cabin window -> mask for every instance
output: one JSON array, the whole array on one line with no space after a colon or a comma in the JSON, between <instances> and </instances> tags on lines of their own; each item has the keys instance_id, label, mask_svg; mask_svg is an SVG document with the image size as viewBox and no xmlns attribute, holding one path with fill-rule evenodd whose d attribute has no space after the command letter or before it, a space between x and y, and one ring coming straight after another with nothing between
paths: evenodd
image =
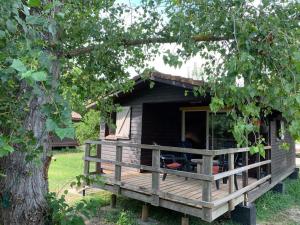
<instances>
[{"instance_id":1,"label":"cabin window","mask_svg":"<svg viewBox=\"0 0 300 225\"><path fill-rule=\"evenodd\" d=\"M111 121L106 127L106 139L129 139L130 137L130 128L131 112L131 108L127 106L125 107L121 107L116 113L112 114Z\"/></svg>"},{"instance_id":2,"label":"cabin window","mask_svg":"<svg viewBox=\"0 0 300 225\"><path fill-rule=\"evenodd\" d=\"M276 120L276 133L277 141L284 140L285 136L284 137L285 131L285 125L283 120Z\"/></svg>"},{"instance_id":3,"label":"cabin window","mask_svg":"<svg viewBox=\"0 0 300 225\"><path fill-rule=\"evenodd\" d=\"M105 138L107 139L111 138L113 139L115 138L116 124L116 112L112 112L106 124L105 125Z\"/></svg>"}]
</instances>

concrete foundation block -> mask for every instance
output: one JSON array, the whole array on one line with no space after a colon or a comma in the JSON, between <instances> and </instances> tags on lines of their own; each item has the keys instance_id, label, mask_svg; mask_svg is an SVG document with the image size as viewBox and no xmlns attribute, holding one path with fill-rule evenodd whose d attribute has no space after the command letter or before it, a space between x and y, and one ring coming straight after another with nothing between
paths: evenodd
<instances>
[{"instance_id":1,"label":"concrete foundation block","mask_svg":"<svg viewBox=\"0 0 300 225\"><path fill-rule=\"evenodd\" d=\"M282 195L285 191L285 184L282 182L281 182L277 184L271 189L273 192L282 193Z\"/></svg>"},{"instance_id":2,"label":"concrete foundation block","mask_svg":"<svg viewBox=\"0 0 300 225\"><path fill-rule=\"evenodd\" d=\"M299 179L299 168L295 168L294 172L287 178L291 179Z\"/></svg>"},{"instance_id":3,"label":"concrete foundation block","mask_svg":"<svg viewBox=\"0 0 300 225\"><path fill-rule=\"evenodd\" d=\"M240 204L236 206L235 210L231 212L231 217L233 221L242 225L256 225L256 208L254 204L250 204L246 206L242 205L244 204Z\"/></svg>"}]
</instances>

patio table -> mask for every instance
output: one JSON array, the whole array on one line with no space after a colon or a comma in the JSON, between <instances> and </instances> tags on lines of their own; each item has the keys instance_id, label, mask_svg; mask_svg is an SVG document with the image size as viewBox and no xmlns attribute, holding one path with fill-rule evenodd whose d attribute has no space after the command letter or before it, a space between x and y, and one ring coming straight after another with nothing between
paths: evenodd
<instances>
[{"instance_id":1,"label":"patio table","mask_svg":"<svg viewBox=\"0 0 300 225\"><path fill-rule=\"evenodd\" d=\"M197 164L197 173L202 173L203 159L191 159L191 163L192 162ZM219 161L217 160L213 160L213 165L218 165Z\"/></svg>"}]
</instances>

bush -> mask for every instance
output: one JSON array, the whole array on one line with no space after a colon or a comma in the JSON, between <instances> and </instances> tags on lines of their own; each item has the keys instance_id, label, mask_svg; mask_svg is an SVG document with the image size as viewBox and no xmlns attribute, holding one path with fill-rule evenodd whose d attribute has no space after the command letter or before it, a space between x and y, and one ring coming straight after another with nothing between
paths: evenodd
<instances>
[{"instance_id":1,"label":"bush","mask_svg":"<svg viewBox=\"0 0 300 225\"><path fill-rule=\"evenodd\" d=\"M90 217L90 213L86 206L87 205L86 201L83 200L75 205L76 206L71 206L66 202L65 197L67 193L67 191L65 191L65 195L63 195L59 197L58 197L56 193L49 193L47 197L47 198L49 205L49 213L45 224L48 225L83 225L85 224L84 219Z\"/></svg>"},{"instance_id":2,"label":"bush","mask_svg":"<svg viewBox=\"0 0 300 225\"><path fill-rule=\"evenodd\" d=\"M94 110L89 110L84 116L81 122L75 124L76 136L80 143L83 144L85 140L92 139L98 139L99 135L100 125L100 114L99 112Z\"/></svg>"}]
</instances>

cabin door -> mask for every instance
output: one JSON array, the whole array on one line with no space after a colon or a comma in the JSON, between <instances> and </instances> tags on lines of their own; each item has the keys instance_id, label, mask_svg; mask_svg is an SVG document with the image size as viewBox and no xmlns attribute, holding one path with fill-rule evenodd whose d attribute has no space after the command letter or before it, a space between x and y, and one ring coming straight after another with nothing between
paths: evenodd
<instances>
[{"instance_id":1,"label":"cabin door","mask_svg":"<svg viewBox=\"0 0 300 225\"><path fill-rule=\"evenodd\" d=\"M190 147L200 149L206 149L207 141L207 115L206 111L182 111L182 132L181 136L182 142L188 142L190 146Z\"/></svg>"},{"instance_id":2,"label":"cabin door","mask_svg":"<svg viewBox=\"0 0 300 225\"><path fill-rule=\"evenodd\" d=\"M208 115L208 149L219 150L217 149L234 148L236 147L236 142L231 131L231 127L232 119L224 112L215 113L209 112Z\"/></svg>"}]
</instances>

